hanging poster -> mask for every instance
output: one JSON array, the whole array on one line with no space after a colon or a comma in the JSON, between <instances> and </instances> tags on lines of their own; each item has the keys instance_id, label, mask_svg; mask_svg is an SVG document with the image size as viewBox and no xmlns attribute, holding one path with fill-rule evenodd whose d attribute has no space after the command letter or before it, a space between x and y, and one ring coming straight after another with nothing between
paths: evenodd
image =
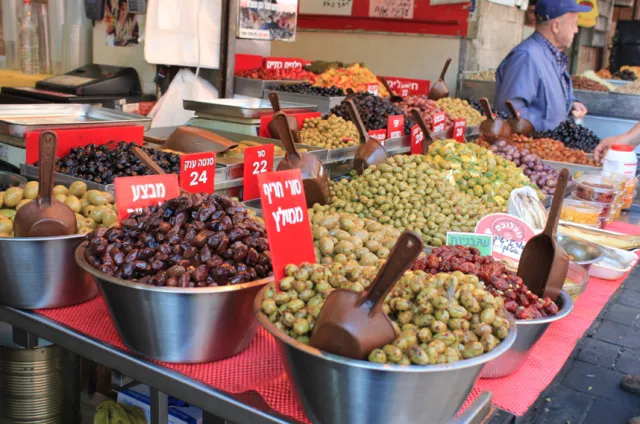
<instances>
[{"instance_id":1,"label":"hanging poster","mask_svg":"<svg viewBox=\"0 0 640 424\"><path fill-rule=\"evenodd\" d=\"M238 23L238 37L246 39L288 41L294 41L297 21L297 12L298 0L260 0L240 0L239 4Z\"/></svg>"},{"instance_id":2,"label":"hanging poster","mask_svg":"<svg viewBox=\"0 0 640 424\"><path fill-rule=\"evenodd\" d=\"M138 14L128 13L128 7L127 0L107 0L105 3L105 12L106 36L105 41L107 46L125 47L129 47L138 45L140 41L140 37L144 30L138 20Z\"/></svg>"},{"instance_id":3,"label":"hanging poster","mask_svg":"<svg viewBox=\"0 0 640 424\"><path fill-rule=\"evenodd\" d=\"M370 0L369 7L369 17L388 18L413 19L414 5L414 0Z\"/></svg>"},{"instance_id":4,"label":"hanging poster","mask_svg":"<svg viewBox=\"0 0 640 424\"><path fill-rule=\"evenodd\" d=\"M353 8L353 0L300 0L300 14L307 15L328 15L351 16Z\"/></svg>"}]
</instances>

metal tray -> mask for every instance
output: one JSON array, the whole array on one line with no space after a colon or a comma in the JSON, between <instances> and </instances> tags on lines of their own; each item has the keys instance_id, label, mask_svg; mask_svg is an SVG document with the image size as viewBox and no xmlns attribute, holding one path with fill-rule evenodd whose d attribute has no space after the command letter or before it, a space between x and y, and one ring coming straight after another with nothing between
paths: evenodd
<instances>
[{"instance_id":1,"label":"metal tray","mask_svg":"<svg viewBox=\"0 0 640 424\"><path fill-rule=\"evenodd\" d=\"M325 96L311 95L278 91L276 90L281 101L288 102L310 104L316 105L319 111L324 114L328 114L332 108L343 102L346 96L330 97ZM269 93L275 90L265 90L264 95L264 99L268 99Z\"/></svg>"},{"instance_id":2,"label":"metal tray","mask_svg":"<svg viewBox=\"0 0 640 424\"><path fill-rule=\"evenodd\" d=\"M262 98L265 90L273 89L284 84L297 84L307 82L302 80L263 80L240 77L235 77L234 82L234 94L258 98Z\"/></svg>"},{"instance_id":3,"label":"metal tray","mask_svg":"<svg viewBox=\"0 0 640 424\"><path fill-rule=\"evenodd\" d=\"M603 170L601 167L595 167L586 165L582 165L570 163L554 161L547 160L543 160L543 163L550 166L560 172L563 168L567 168L570 171L572 175L574 175L579 172L583 173L588 172L595 172Z\"/></svg>"},{"instance_id":4,"label":"metal tray","mask_svg":"<svg viewBox=\"0 0 640 424\"><path fill-rule=\"evenodd\" d=\"M85 127L141 126L149 130L151 122L150 118L135 115L95 106L83 104L31 104L27 105L0 105L0 134L23 138L26 132L53 129Z\"/></svg>"},{"instance_id":5,"label":"metal tray","mask_svg":"<svg viewBox=\"0 0 640 424\"><path fill-rule=\"evenodd\" d=\"M633 120L637 121L640 120L640 95L636 95L616 93L607 93L576 90L575 93L576 100L584 104L590 112L588 116L593 115Z\"/></svg>"},{"instance_id":6,"label":"metal tray","mask_svg":"<svg viewBox=\"0 0 640 424\"><path fill-rule=\"evenodd\" d=\"M191 100L184 100L184 109L195 111L197 116L214 118L217 116L223 116L245 118L258 118L265 116L272 115L273 111L270 102L262 99L220 99L207 102ZM281 109L286 112L293 113L318 111L316 105L282 102Z\"/></svg>"}]
</instances>

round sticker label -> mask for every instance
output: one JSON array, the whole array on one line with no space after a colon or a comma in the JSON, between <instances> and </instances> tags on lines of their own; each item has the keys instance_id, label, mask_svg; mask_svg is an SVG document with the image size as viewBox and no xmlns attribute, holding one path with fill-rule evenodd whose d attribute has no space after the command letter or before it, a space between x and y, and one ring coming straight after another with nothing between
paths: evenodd
<instances>
[{"instance_id":1,"label":"round sticker label","mask_svg":"<svg viewBox=\"0 0 640 424\"><path fill-rule=\"evenodd\" d=\"M498 259L510 259L519 260L525 245L535 234L532 228L524 221L514 216L502 213L487 215L479 221L475 229L475 233L493 235L494 239L493 248L493 256Z\"/></svg>"}]
</instances>

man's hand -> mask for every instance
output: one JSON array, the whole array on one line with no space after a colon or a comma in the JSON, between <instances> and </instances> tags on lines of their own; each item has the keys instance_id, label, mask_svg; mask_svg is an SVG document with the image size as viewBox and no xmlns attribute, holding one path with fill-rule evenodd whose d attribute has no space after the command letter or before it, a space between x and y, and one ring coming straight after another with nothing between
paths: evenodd
<instances>
[{"instance_id":1,"label":"man's hand","mask_svg":"<svg viewBox=\"0 0 640 424\"><path fill-rule=\"evenodd\" d=\"M619 135L617 136L610 137L601 141L599 145L595 148L594 153L594 157L597 162L601 162L604 158L611 147L616 144L626 144L626 137L623 135Z\"/></svg>"},{"instance_id":2,"label":"man's hand","mask_svg":"<svg viewBox=\"0 0 640 424\"><path fill-rule=\"evenodd\" d=\"M573 116L577 118L581 118L585 116L588 112L586 106L579 102L574 102L572 106L572 112Z\"/></svg>"}]
</instances>

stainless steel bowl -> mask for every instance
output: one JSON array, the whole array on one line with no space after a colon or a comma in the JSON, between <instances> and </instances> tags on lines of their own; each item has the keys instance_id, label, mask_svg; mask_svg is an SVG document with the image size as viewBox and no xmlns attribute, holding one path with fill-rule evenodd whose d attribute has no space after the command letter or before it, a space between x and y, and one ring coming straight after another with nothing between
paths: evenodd
<instances>
[{"instance_id":1,"label":"stainless steel bowl","mask_svg":"<svg viewBox=\"0 0 640 424\"><path fill-rule=\"evenodd\" d=\"M3 185L11 187L21 187L21 188L25 186L27 182L26 178L25 178L20 175L13 173L5 171L0 171L0 186L4 186Z\"/></svg>"},{"instance_id":2,"label":"stainless steel bowl","mask_svg":"<svg viewBox=\"0 0 640 424\"><path fill-rule=\"evenodd\" d=\"M129 282L125 280L108 276L89 265L84 258L85 242L76 249L75 258L79 266L94 277L96 281L120 336L127 347L138 354L155 360L174 363L196 363L217 361L237 354L246 348L255 336L258 326L252 312L252 302L261 287L270 282L272 278L242 284L211 288L186 288L159 287Z\"/></svg>"},{"instance_id":3,"label":"stainless steel bowl","mask_svg":"<svg viewBox=\"0 0 640 424\"><path fill-rule=\"evenodd\" d=\"M602 251L597 245L588 241L558 233L557 238L558 243L570 256L571 261L588 268L588 266L600 260L602 256Z\"/></svg>"},{"instance_id":4,"label":"stainless steel bowl","mask_svg":"<svg viewBox=\"0 0 640 424\"><path fill-rule=\"evenodd\" d=\"M573 302L571 297L565 291L561 291L558 301L559 310L558 314L554 316L536 320L516 320L517 334L515 341L509 350L497 360L493 360L487 363L482 371L481 378L498 378L510 375L519 369L521 365L525 362L538 340L543 336L550 324L567 316L573 308Z\"/></svg>"},{"instance_id":5,"label":"stainless steel bowl","mask_svg":"<svg viewBox=\"0 0 640 424\"><path fill-rule=\"evenodd\" d=\"M33 238L0 238L0 304L21 309L37 309L65 307L84 302L96 296L99 292L91 277L78 266L74 259L74 252L84 239L84 235L70 235L72 236Z\"/></svg>"},{"instance_id":6,"label":"stainless steel bowl","mask_svg":"<svg viewBox=\"0 0 640 424\"><path fill-rule=\"evenodd\" d=\"M254 309L258 322L273 335L288 376L293 384L295 393L312 423L333 424L374 424L427 422L431 424L450 423L468 396L484 364L497 358L508 350L516 339L516 326L512 327L509 336L491 352L476 358L443 365L415 366L384 365L350 359L326 353L296 341L277 329L261 311L261 304L266 288L263 288L254 301Z\"/></svg>"}]
</instances>

